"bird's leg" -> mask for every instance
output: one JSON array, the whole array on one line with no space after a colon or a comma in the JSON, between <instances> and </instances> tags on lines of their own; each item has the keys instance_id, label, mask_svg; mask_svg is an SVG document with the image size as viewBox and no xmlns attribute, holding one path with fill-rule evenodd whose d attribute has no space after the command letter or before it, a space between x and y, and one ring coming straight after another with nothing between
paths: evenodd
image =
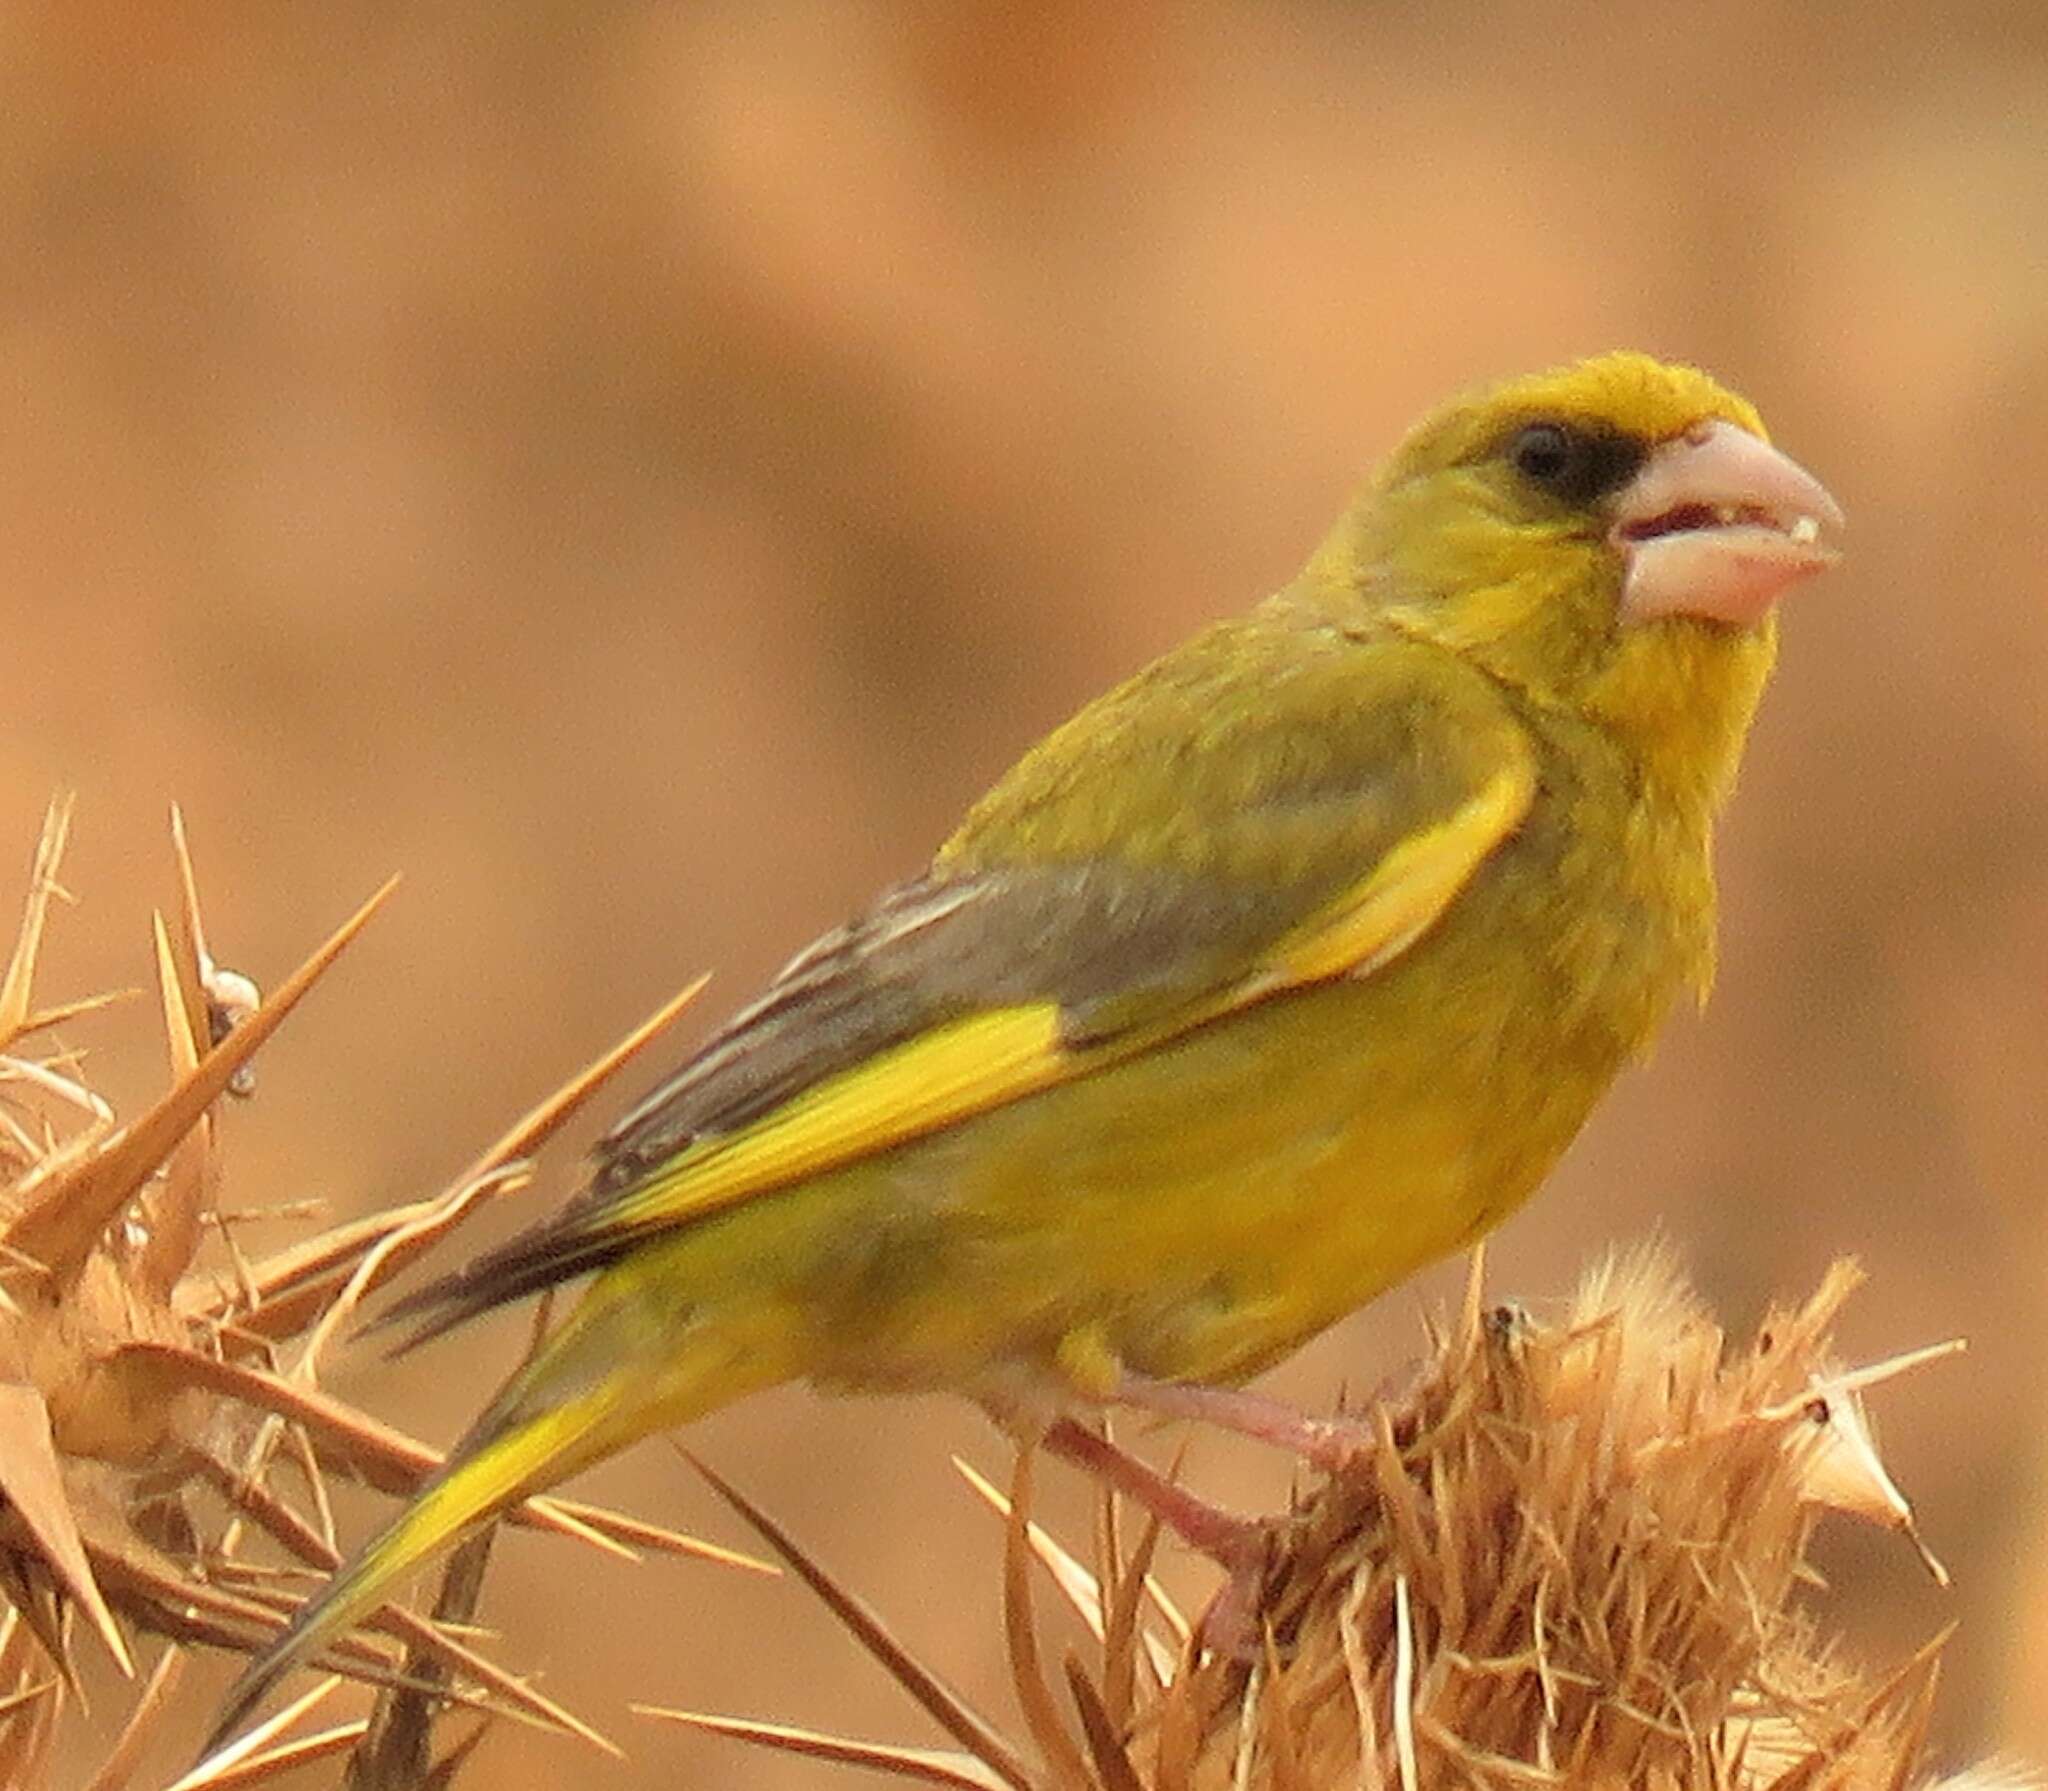
<instances>
[{"instance_id":1,"label":"bird's leg","mask_svg":"<svg viewBox=\"0 0 2048 1791\"><path fill-rule=\"evenodd\" d=\"M1056 1358L1061 1380L1068 1389L1097 1405L1127 1405L1163 1418L1201 1421L1291 1452L1330 1474L1345 1468L1374 1446L1375 1436L1370 1427L1350 1418L1317 1419L1279 1401L1235 1388L1154 1378L1127 1370L1101 1326L1082 1326L1060 1338Z\"/></svg>"},{"instance_id":2,"label":"bird's leg","mask_svg":"<svg viewBox=\"0 0 2048 1791\"><path fill-rule=\"evenodd\" d=\"M1023 1448L1038 1446L1091 1474L1157 1518L1162 1526L1188 1546L1230 1570L1262 1554L1266 1526L1210 1503L1073 1417L1065 1408L1073 1390L1055 1391L1047 1383L1028 1381L983 1389L979 1400L988 1416ZM1087 1394L1092 1403L1107 1404L1114 1399L1106 1390L1117 1372L1113 1366Z\"/></svg>"},{"instance_id":3,"label":"bird's leg","mask_svg":"<svg viewBox=\"0 0 2048 1791\"><path fill-rule=\"evenodd\" d=\"M1216 1561L1229 1576L1200 1619L1200 1633L1205 1646L1217 1652L1247 1659L1256 1652L1257 1630L1255 1620L1273 1526L1207 1502L1071 1417L1057 1418L1041 1435L1044 1448L1099 1478L1153 1516L1186 1545Z\"/></svg>"},{"instance_id":4,"label":"bird's leg","mask_svg":"<svg viewBox=\"0 0 2048 1791\"><path fill-rule=\"evenodd\" d=\"M1109 1399L1165 1418L1201 1421L1292 1453L1327 1473L1338 1473L1353 1464L1376 1444L1373 1430L1354 1418L1315 1418L1285 1403L1239 1389L1154 1379L1125 1373L1119 1377Z\"/></svg>"},{"instance_id":5,"label":"bird's leg","mask_svg":"<svg viewBox=\"0 0 2048 1791\"><path fill-rule=\"evenodd\" d=\"M1157 1518L1164 1527L1191 1548L1233 1571L1248 1559L1262 1557L1267 1525L1210 1503L1073 1418L1059 1418L1047 1429L1042 1438L1044 1448L1097 1477Z\"/></svg>"}]
</instances>

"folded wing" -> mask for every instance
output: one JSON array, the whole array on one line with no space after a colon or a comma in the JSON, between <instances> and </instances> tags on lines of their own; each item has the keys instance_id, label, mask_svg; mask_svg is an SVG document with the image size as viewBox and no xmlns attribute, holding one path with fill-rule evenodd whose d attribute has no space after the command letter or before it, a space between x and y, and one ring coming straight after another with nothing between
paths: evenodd
<instances>
[{"instance_id":1,"label":"folded wing","mask_svg":"<svg viewBox=\"0 0 2048 1791\"><path fill-rule=\"evenodd\" d=\"M646 1240L1126 1059L1180 1033L1333 977L1372 973L1420 940L1524 818L1537 786L1528 738L1491 685L1419 649L1331 642L1328 660L1288 661L1282 700L1232 719L1228 741L1205 729L1199 680L1147 691L1143 675L1052 738L985 801L924 877L893 890L863 917L812 945L601 1141L589 1190L560 1216L405 1302L397 1314L426 1315L414 1342L480 1311L610 1263ZM1231 766L1236 786L1216 802L1198 761L1208 751ZM1166 771L1168 802L1130 808ZM1304 689L1319 674L1334 690Z\"/></svg>"}]
</instances>

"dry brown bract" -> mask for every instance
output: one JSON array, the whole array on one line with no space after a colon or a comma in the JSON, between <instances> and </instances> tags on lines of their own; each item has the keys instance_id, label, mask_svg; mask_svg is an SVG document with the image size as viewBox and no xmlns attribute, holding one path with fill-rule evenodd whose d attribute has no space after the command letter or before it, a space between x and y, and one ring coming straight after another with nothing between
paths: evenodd
<instances>
[{"instance_id":1,"label":"dry brown bract","mask_svg":"<svg viewBox=\"0 0 2048 1791\"><path fill-rule=\"evenodd\" d=\"M116 1791L131 1781L190 1644L251 1651L280 1629L307 1585L339 1560L325 1486L334 1471L407 1495L439 1464L436 1452L337 1400L317 1385L322 1350L370 1290L527 1174L525 1159L603 1082L663 1029L695 991L687 991L615 1051L518 1123L437 1197L326 1231L262 1260L248 1261L213 1197L220 1176L213 1106L227 1090L246 1087L250 1057L389 896L388 883L266 1000L209 956L181 823L172 816L180 890L173 924L155 919L155 973L173 1072L171 1089L145 1113L121 1126L56 1035L107 998L36 1009L31 995L70 823L70 803L55 802L47 817L16 942L0 983L0 1600L0 1785L43 1785L67 1691L76 1692L74 1612L128 1674L136 1631L164 1642L89 1791ZM309 1734L298 1723L333 1687L332 1679L188 1785L257 1784L307 1760L346 1755L358 1790L447 1783L492 1708L598 1739L570 1714L479 1656L450 1630L392 1606L331 1652L328 1668L388 1687L374 1715ZM637 1546L742 1560L650 1525L564 1501L534 1500L513 1517L627 1553ZM450 1566L435 1617L460 1624L472 1613L482 1556L471 1550ZM435 1760L431 1719L451 1700L480 1712ZM290 1565L268 1568L244 1557L248 1529L268 1536ZM197 1267L208 1234L219 1234L224 1270ZM481 1690L451 1693L452 1673Z\"/></svg>"},{"instance_id":2,"label":"dry brown bract","mask_svg":"<svg viewBox=\"0 0 2048 1791\"><path fill-rule=\"evenodd\" d=\"M1592 1273L1557 1323L1484 1303L1476 1260L1465 1304L1407 1390L1358 1415L1374 1444L1276 1526L1258 1607L1265 1647L1251 1662L1201 1652L1147 1579L1152 1537L1126 1551L1107 1512L1091 1570L1028 1522L1029 1460L1006 1496L969 1474L1007 1522L1006 1626L1030 1747L1002 1736L925 1676L912 1689L959 1743L959 1752L882 1748L784 1726L649 1710L754 1743L878 1767L921 1782L1013 1791L1199 1791L1632 1786L1661 1791L1886 1791L1924 1781L1921 1756L1940 1642L1878 1673L1843 1660L1795 1592L1818 1585L1804 1563L1811 1529L1826 1510L1848 1511L1913 1534L1910 1510L1883 1470L1860 1410L1860 1389L1952 1346L1845 1373L1830 1363L1826 1333L1858 1275L1839 1263L1803 1307L1773 1314L1746 1347L1732 1347L1658 1252L1643 1252ZM1068 1655L1056 1694L1041 1665L1025 1578L1033 1554L1097 1637L1092 1658ZM741 1513L837 1606L847 1599L781 1530L726 1488ZM862 1608L853 1627L908 1685L907 1651Z\"/></svg>"}]
</instances>

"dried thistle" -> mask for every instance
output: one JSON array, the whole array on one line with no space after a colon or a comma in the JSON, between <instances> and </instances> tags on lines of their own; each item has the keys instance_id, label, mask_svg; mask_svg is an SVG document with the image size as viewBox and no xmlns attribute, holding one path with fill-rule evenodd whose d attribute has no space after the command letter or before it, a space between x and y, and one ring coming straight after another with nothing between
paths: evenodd
<instances>
[{"instance_id":1,"label":"dried thistle","mask_svg":"<svg viewBox=\"0 0 2048 1791\"><path fill-rule=\"evenodd\" d=\"M163 1641L139 1695L91 1781L91 1791L127 1786L193 1643L253 1652L285 1625L307 1581L337 1563L326 1478L337 1471L407 1496L440 1464L438 1454L321 1390L322 1355L367 1293L529 1175L527 1159L588 1097L665 1028L696 991L686 990L623 1044L521 1120L436 1197L342 1225L251 1262L215 1201L221 1168L212 1110L223 1093L249 1091L251 1057L369 921L396 884L387 883L266 999L210 954L181 818L171 817L180 888L173 921L154 920L154 973L173 1073L170 1089L142 1115L120 1125L57 1032L113 999L101 996L38 1009L32 995L73 811L66 798L49 807L14 948L0 977L0 1613L0 1785L44 1784L83 1625L131 1677L136 1634ZM347 1755L358 1791L448 1785L496 1710L608 1744L565 1710L479 1655L462 1637L482 1573L480 1551L452 1562L433 1621L389 1605L329 1652L330 1679L184 1785L262 1784L307 1761ZM510 1516L626 1555L642 1546L756 1566L742 1557L602 1509L537 1499ZM308 1733L301 1724L345 1675L386 1687L373 1715ZM479 1711L437 1756L433 1729L451 1704ZM291 1563L283 1572L246 1558L248 1534L260 1531ZM201 1243L217 1234L227 1267L201 1268Z\"/></svg>"},{"instance_id":2,"label":"dried thistle","mask_svg":"<svg viewBox=\"0 0 2048 1791\"><path fill-rule=\"evenodd\" d=\"M1913 1532L1910 1509L1883 1470L1861 1411L1861 1389L1956 1345L1845 1373L1831 1363L1826 1333L1859 1275L1838 1263L1804 1305L1772 1314L1746 1347L1733 1348L1659 1253L1645 1252L1597 1269L1555 1324L1483 1302L1477 1260L1464 1304L1407 1390L1357 1414L1361 1452L1274 1525L1256 1604L1260 1643L1249 1660L1207 1650L1149 1577L1154 1530L1125 1545L1114 1500L1105 1498L1091 1567L1029 1522L1031 1458L1022 1457L1007 1496L963 1465L962 1471L1005 1521L1004 1624L1028 1745L976 1714L774 1523L719 1480L717 1488L955 1739L952 1751L876 1745L790 1726L650 1708L644 1713L761 1745L974 1791L1322 1791L1326 1787L1649 1786L1661 1791L1884 1791L1925 1782L1921 1758L1942 1638L1882 1672L1845 1660L1800 1594L1817 1584L1805 1561L1814 1524L1831 1509ZM1055 1680L1040 1657L1027 1578L1034 1559L1094 1634L1094 1658L1067 1655Z\"/></svg>"}]
</instances>

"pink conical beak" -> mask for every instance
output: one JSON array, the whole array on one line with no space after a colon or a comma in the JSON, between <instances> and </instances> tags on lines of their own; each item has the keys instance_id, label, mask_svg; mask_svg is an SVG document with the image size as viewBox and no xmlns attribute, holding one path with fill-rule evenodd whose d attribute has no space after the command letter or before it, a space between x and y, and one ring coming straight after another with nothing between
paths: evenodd
<instances>
[{"instance_id":1,"label":"pink conical beak","mask_svg":"<svg viewBox=\"0 0 2048 1791\"><path fill-rule=\"evenodd\" d=\"M1624 617L1640 620L1685 614L1745 627L1760 620L1789 586L1836 563L1840 555L1831 541L1844 525L1842 511L1822 485L1789 457L1732 423L1715 420L1657 447L1616 500L1611 538L1624 554L1626 567L1621 603Z\"/></svg>"}]
</instances>

